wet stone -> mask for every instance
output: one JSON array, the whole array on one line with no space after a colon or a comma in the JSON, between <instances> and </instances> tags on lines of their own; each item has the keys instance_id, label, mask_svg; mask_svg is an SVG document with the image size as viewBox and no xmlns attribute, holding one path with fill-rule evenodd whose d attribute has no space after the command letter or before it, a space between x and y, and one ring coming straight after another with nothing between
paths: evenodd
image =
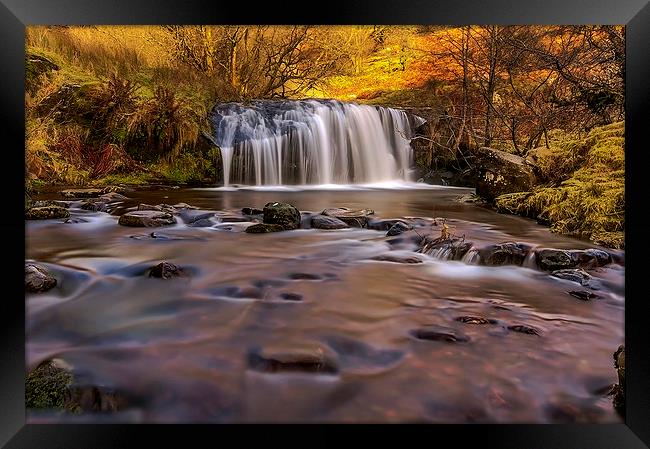
<instances>
[{"instance_id":1,"label":"wet stone","mask_svg":"<svg viewBox=\"0 0 650 449\"><path fill-rule=\"evenodd\" d=\"M263 215L264 212L263 209L256 208L250 207L245 207L241 209L242 214L251 216L252 215Z\"/></svg>"},{"instance_id":2,"label":"wet stone","mask_svg":"<svg viewBox=\"0 0 650 449\"><path fill-rule=\"evenodd\" d=\"M153 277L163 279L170 279L176 277L182 277L188 274L181 268L171 263L167 262L162 262L157 265L151 268L149 273L149 277Z\"/></svg>"},{"instance_id":3,"label":"wet stone","mask_svg":"<svg viewBox=\"0 0 650 449\"><path fill-rule=\"evenodd\" d=\"M419 340L436 341L451 343L458 343L469 342L470 338L467 336L456 332L452 330L428 326L430 327L424 327L417 329L411 331L411 335Z\"/></svg>"},{"instance_id":4,"label":"wet stone","mask_svg":"<svg viewBox=\"0 0 650 449\"><path fill-rule=\"evenodd\" d=\"M81 203L80 208L84 210L95 212L106 212L107 208L106 202L100 200L94 199L88 199Z\"/></svg>"},{"instance_id":5,"label":"wet stone","mask_svg":"<svg viewBox=\"0 0 650 449\"><path fill-rule=\"evenodd\" d=\"M68 199L83 198L87 198L98 197L104 193L103 189L94 189L70 189L61 191L60 193L63 197Z\"/></svg>"},{"instance_id":6,"label":"wet stone","mask_svg":"<svg viewBox=\"0 0 650 449\"><path fill-rule=\"evenodd\" d=\"M497 324L497 320L482 317L470 316L460 316L454 320L466 324L481 325L485 325L487 324L492 325Z\"/></svg>"},{"instance_id":7,"label":"wet stone","mask_svg":"<svg viewBox=\"0 0 650 449\"><path fill-rule=\"evenodd\" d=\"M156 227L176 224L176 219L169 213L150 210L145 210L143 211L135 211L126 213L120 216L118 223L123 226L136 227Z\"/></svg>"},{"instance_id":8,"label":"wet stone","mask_svg":"<svg viewBox=\"0 0 650 449\"><path fill-rule=\"evenodd\" d=\"M398 222L389 228L386 235L389 236L394 236L399 235L413 228L412 227L412 226L406 223L402 222Z\"/></svg>"},{"instance_id":9,"label":"wet stone","mask_svg":"<svg viewBox=\"0 0 650 449\"><path fill-rule=\"evenodd\" d=\"M299 228L301 220L301 215L298 209L292 205L287 203L273 202L265 204L263 211L263 222L267 225L276 225L281 227L285 230L291 230Z\"/></svg>"},{"instance_id":10,"label":"wet stone","mask_svg":"<svg viewBox=\"0 0 650 449\"><path fill-rule=\"evenodd\" d=\"M319 346L312 347L291 349L255 348L250 351L247 358L248 367L253 370L266 373L299 372L303 373L328 374L336 374L339 370L335 359L327 348Z\"/></svg>"},{"instance_id":11,"label":"wet stone","mask_svg":"<svg viewBox=\"0 0 650 449\"><path fill-rule=\"evenodd\" d=\"M324 215L337 218L352 227L366 228L368 224L369 220L368 216L374 214L374 211L369 209L353 210L346 208L329 208L322 211L320 215Z\"/></svg>"},{"instance_id":12,"label":"wet stone","mask_svg":"<svg viewBox=\"0 0 650 449\"><path fill-rule=\"evenodd\" d=\"M407 224L404 220L398 219L377 219L368 221L368 226L367 224L368 229L382 231L387 231L395 225L400 223L405 225Z\"/></svg>"},{"instance_id":13,"label":"wet stone","mask_svg":"<svg viewBox=\"0 0 650 449\"><path fill-rule=\"evenodd\" d=\"M536 261L541 270L548 271L552 271L573 268L578 263L572 255L570 251L553 249L542 249L535 251L535 255Z\"/></svg>"},{"instance_id":14,"label":"wet stone","mask_svg":"<svg viewBox=\"0 0 650 449\"><path fill-rule=\"evenodd\" d=\"M34 293L44 292L53 288L57 285L57 281L44 267L31 263L25 263L25 289L27 292Z\"/></svg>"},{"instance_id":15,"label":"wet stone","mask_svg":"<svg viewBox=\"0 0 650 449\"><path fill-rule=\"evenodd\" d=\"M524 325L511 325L507 327L507 329L514 332L522 333L530 335L534 335L538 336L542 335L540 331L530 326Z\"/></svg>"},{"instance_id":16,"label":"wet stone","mask_svg":"<svg viewBox=\"0 0 650 449\"><path fill-rule=\"evenodd\" d=\"M291 273L287 276L291 279L296 280L321 280L322 278L323 277L317 274L307 273L302 273L298 272L296 273Z\"/></svg>"},{"instance_id":17,"label":"wet stone","mask_svg":"<svg viewBox=\"0 0 650 449\"><path fill-rule=\"evenodd\" d=\"M193 221L187 224L187 226L192 227L210 227L214 224L211 220L207 218L202 218L204 219L199 219L195 221Z\"/></svg>"},{"instance_id":18,"label":"wet stone","mask_svg":"<svg viewBox=\"0 0 650 449\"><path fill-rule=\"evenodd\" d=\"M281 293L280 296L283 300L290 301L301 301L303 300L303 296L299 294L293 293Z\"/></svg>"},{"instance_id":19,"label":"wet stone","mask_svg":"<svg viewBox=\"0 0 650 449\"><path fill-rule=\"evenodd\" d=\"M405 255L387 254L383 254L378 256L373 257L372 260L398 263L407 264L416 264L423 263L422 259L414 255Z\"/></svg>"},{"instance_id":20,"label":"wet stone","mask_svg":"<svg viewBox=\"0 0 650 449\"><path fill-rule=\"evenodd\" d=\"M599 295L593 293L589 291L569 291L568 294L581 300L586 301L593 299L599 298Z\"/></svg>"},{"instance_id":21,"label":"wet stone","mask_svg":"<svg viewBox=\"0 0 650 449\"><path fill-rule=\"evenodd\" d=\"M513 242L507 242L498 244L490 245L479 250L480 263L483 265L490 266L516 265L521 266L526 258L532 246L521 243Z\"/></svg>"},{"instance_id":22,"label":"wet stone","mask_svg":"<svg viewBox=\"0 0 650 449\"><path fill-rule=\"evenodd\" d=\"M280 225L276 224L258 223L259 224L252 225L246 228L245 231L247 233L263 233L280 232L286 230Z\"/></svg>"},{"instance_id":23,"label":"wet stone","mask_svg":"<svg viewBox=\"0 0 650 449\"><path fill-rule=\"evenodd\" d=\"M323 215L316 215L311 218L311 227L317 229L342 229L349 228L349 225L343 221L335 217L331 217Z\"/></svg>"},{"instance_id":24,"label":"wet stone","mask_svg":"<svg viewBox=\"0 0 650 449\"><path fill-rule=\"evenodd\" d=\"M421 240L418 252L443 260L459 260L472 248L473 243L460 238L433 238L428 236Z\"/></svg>"},{"instance_id":25,"label":"wet stone","mask_svg":"<svg viewBox=\"0 0 650 449\"><path fill-rule=\"evenodd\" d=\"M25 219L30 220L59 219L70 217L70 213L66 208L59 206L45 206L43 207L33 207L29 209L25 212Z\"/></svg>"},{"instance_id":26,"label":"wet stone","mask_svg":"<svg viewBox=\"0 0 650 449\"><path fill-rule=\"evenodd\" d=\"M584 287L588 287L594 289L599 289L599 283L593 279L591 275L581 269L567 269L563 270L559 270L551 272L551 276L570 281L578 283Z\"/></svg>"},{"instance_id":27,"label":"wet stone","mask_svg":"<svg viewBox=\"0 0 650 449\"><path fill-rule=\"evenodd\" d=\"M64 220L64 223L69 224L73 224L86 223L90 221L88 220L83 218L77 217L72 217L74 218L69 218Z\"/></svg>"}]
</instances>

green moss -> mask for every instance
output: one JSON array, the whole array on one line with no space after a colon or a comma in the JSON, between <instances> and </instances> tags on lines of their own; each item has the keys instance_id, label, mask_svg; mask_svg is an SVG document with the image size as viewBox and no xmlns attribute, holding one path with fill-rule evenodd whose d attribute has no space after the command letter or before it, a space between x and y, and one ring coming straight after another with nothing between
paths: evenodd
<instances>
[{"instance_id":1,"label":"green moss","mask_svg":"<svg viewBox=\"0 0 650 449\"><path fill-rule=\"evenodd\" d=\"M73 375L61 368L55 366L52 362L48 361L40 365L27 375L25 387L25 400L26 408L42 409L47 408L64 409L69 398L70 394L70 388L73 382Z\"/></svg>"},{"instance_id":2,"label":"green moss","mask_svg":"<svg viewBox=\"0 0 650 449\"><path fill-rule=\"evenodd\" d=\"M496 198L496 209L502 212L514 213L534 218L550 225L552 231L589 239L597 244L617 248L624 248L625 183L624 170L624 121L593 129L583 140L572 140L561 142L549 151L540 154L538 162L543 173L554 180L531 191L504 195Z\"/></svg>"}]
</instances>

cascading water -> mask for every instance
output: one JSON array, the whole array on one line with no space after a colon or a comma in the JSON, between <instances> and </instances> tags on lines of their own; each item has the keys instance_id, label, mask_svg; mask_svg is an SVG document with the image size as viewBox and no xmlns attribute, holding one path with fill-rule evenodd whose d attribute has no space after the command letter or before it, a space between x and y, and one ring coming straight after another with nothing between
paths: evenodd
<instances>
[{"instance_id":1,"label":"cascading water","mask_svg":"<svg viewBox=\"0 0 650 449\"><path fill-rule=\"evenodd\" d=\"M215 133L214 141L221 148L224 184L265 185L347 184L374 183L389 181L409 181L412 162L412 151L410 146L411 128L408 115L403 110L324 100L277 101L259 100L246 105L231 103L218 105L213 111L212 117Z\"/></svg>"}]
</instances>

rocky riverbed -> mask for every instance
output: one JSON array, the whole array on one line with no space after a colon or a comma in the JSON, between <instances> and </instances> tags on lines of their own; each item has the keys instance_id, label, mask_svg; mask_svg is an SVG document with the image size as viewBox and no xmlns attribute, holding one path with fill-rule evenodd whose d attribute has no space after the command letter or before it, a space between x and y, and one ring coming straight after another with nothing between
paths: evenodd
<instances>
[{"instance_id":1,"label":"rocky riverbed","mask_svg":"<svg viewBox=\"0 0 650 449\"><path fill-rule=\"evenodd\" d=\"M612 353L624 342L624 254L551 233L530 219L504 215L459 200L471 189L433 187L407 190L258 191L254 190L184 189L139 190L116 188L46 192L26 209L27 231L26 289L29 421L34 422L88 421L139 422L620 422L611 395L620 402L620 377L612 363Z\"/></svg>"}]
</instances>

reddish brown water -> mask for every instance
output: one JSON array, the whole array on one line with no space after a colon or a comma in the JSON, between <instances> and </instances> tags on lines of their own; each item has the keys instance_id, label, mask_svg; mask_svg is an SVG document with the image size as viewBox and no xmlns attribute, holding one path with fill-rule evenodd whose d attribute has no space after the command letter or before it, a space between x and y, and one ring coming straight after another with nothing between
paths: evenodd
<instances>
[{"instance_id":1,"label":"reddish brown water","mask_svg":"<svg viewBox=\"0 0 650 449\"><path fill-rule=\"evenodd\" d=\"M152 229L120 227L115 216L72 209L72 215L90 220L85 223L63 223L61 219L27 223L27 258L43 263L60 281L53 291L26 297L28 366L50 357L62 358L87 382L120 391L130 397L131 408L109 415L92 414L70 417L51 414L31 414L31 421L190 422L535 422L620 422L602 388L616 382L612 354L624 338L624 267L617 263L590 272L603 282L597 300L581 301L566 292L581 289L578 284L554 278L538 270L516 266L486 267L425 257L425 263L407 264L369 260L383 253L410 254L416 247L389 245L382 231L359 229L329 231L308 229L269 234L247 234L239 231L249 224L229 223L220 228L195 228L184 225ZM326 207L372 208L381 219L408 216L447 218L453 234L463 235L477 246L506 241L519 241L545 247L575 249L593 247L585 242L553 234L535 222L454 201L468 189L443 188L432 190L386 191L312 191L290 192L190 190L138 191L122 206L185 202L209 211L238 210L245 206L261 207L268 201L289 201L301 210L318 211ZM325 354L335 364L332 370L260 372L251 362L250 354L260 352ZM426 341L413 338L412 330L432 324L470 338L465 342ZM185 267L192 277L167 280L148 278L144 270L163 260ZM465 324L454 320L464 314L497 320L493 325ZM535 327L540 336L509 331L506 327L519 324ZM144 238L153 231L172 240Z\"/></svg>"}]
</instances>

